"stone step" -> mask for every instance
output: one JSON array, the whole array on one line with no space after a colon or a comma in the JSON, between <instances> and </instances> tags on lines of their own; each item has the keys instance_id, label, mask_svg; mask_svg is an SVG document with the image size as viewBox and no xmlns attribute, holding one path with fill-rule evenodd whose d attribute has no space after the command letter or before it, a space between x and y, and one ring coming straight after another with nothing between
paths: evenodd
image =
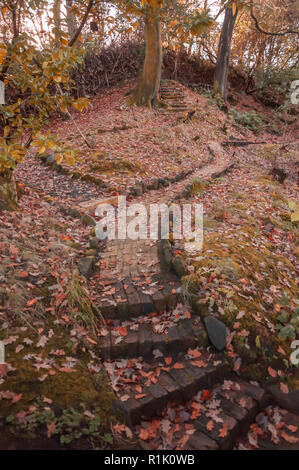
<instances>
[{"instance_id":1,"label":"stone step","mask_svg":"<svg viewBox=\"0 0 299 470\"><path fill-rule=\"evenodd\" d=\"M127 335L119 343L119 335L112 335L109 331L109 335L104 337L99 347L99 356L104 360L114 360L122 358L128 358L141 357L146 360L154 358L154 351L159 351L165 356L177 354L199 346L207 345L207 336L206 331L199 318L192 322L188 319L184 319L179 322L178 326L173 326L167 329L166 334L155 334L152 329L148 324L140 324L137 332L129 329Z\"/></svg>"},{"instance_id":2,"label":"stone step","mask_svg":"<svg viewBox=\"0 0 299 470\"><path fill-rule=\"evenodd\" d=\"M148 386L144 385L148 382L148 377L156 374L157 366L152 369L145 370L143 383L139 382L138 394L136 391L136 385L132 385L131 390L126 390L126 394L131 397L124 401L119 398L117 405L123 412L128 425L133 426L140 422L141 419L148 419L156 415L160 415L169 402L182 403L186 402L196 395L199 391L210 388L230 375L229 367L225 361L218 361L216 366L209 363L204 363L204 355L203 362L205 366L199 367L193 364L198 361L192 360L186 360L182 357L176 356L177 362L172 361L172 365L164 367L161 371L156 381ZM177 363L183 368L177 368Z\"/></svg>"},{"instance_id":3,"label":"stone step","mask_svg":"<svg viewBox=\"0 0 299 470\"><path fill-rule=\"evenodd\" d=\"M163 289L155 292L150 296L138 291L132 287L131 292L129 288L125 291L120 284L118 292L118 298L114 301L106 300L102 300L99 307L104 317L108 319L112 319L116 318L120 320L124 320L140 316L143 316L155 312L160 312L175 307L181 299L180 294L175 292L175 289L171 289L169 286L165 285ZM118 301L120 296L122 297L122 302ZM131 280L127 280L128 284ZM126 280L124 282L126 285Z\"/></svg>"},{"instance_id":4,"label":"stone step","mask_svg":"<svg viewBox=\"0 0 299 470\"><path fill-rule=\"evenodd\" d=\"M202 387L193 398L178 410L172 405L172 420L176 428L173 444L177 450L177 444L183 436L186 436L186 429L189 429L189 436L181 450L227 450L233 448L238 437L247 432L250 426L258 413L264 408L267 403L267 397L265 391L258 386L243 381L234 376L231 380L225 380L218 383L211 390L208 384L204 393ZM140 434L140 428L146 429L147 424L146 421L141 421L140 426L135 427L136 434ZM165 408L162 416L169 419L169 408ZM184 420L176 419L176 416L180 417L184 412ZM194 416L195 409L197 412Z\"/></svg>"}]
</instances>

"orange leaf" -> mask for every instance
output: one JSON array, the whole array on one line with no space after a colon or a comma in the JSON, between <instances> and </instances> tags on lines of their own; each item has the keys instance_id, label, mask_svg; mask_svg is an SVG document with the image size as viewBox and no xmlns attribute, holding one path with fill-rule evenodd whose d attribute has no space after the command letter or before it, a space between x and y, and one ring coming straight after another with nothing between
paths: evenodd
<instances>
[{"instance_id":1,"label":"orange leaf","mask_svg":"<svg viewBox=\"0 0 299 470\"><path fill-rule=\"evenodd\" d=\"M214 428L214 424L213 420L211 420L207 423L206 428L208 431L212 431Z\"/></svg>"},{"instance_id":2,"label":"orange leaf","mask_svg":"<svg viewBox=\"0 0 299 470\"><path fill-rule=\"evenodd\" d=\"M222 427L219 431L219 437L222 437L223 438L227 436L228 430L228 426L224 423Z\"/></svg>"},{"instance_id":3,"label":"orange leaf","mask_svg":"<svg viewBox=\"0 0 299 470\"><path fill-rule=\"evenodd\" d=\"M272 368L269 366L268 369L268 371L271 377L272 376L274 378L278 377L277 376L277 371L276 371Z\"/></svg>"},{"instance_id":4,"label":"orange leaf","mask_svg":"<svg viewBox=\"0 0 299 470\"><path fill-rule=\"evenodd\" d=\"M171 364L172 360L172 358L170 357L166 357L168 358L164 358L166 364L169 365Z\"/></svg>"},{"instance_id":5,"label":"orange leaf","mask_svg":"<svg viewBox=\"0 0 299 470\"><path fill-rule=\"evenodd\" d=\"M19 277L24 278L28 277L29 274L28 271L19 271L15 274Z\"/></svg>"},{"instance_id":6,"label":"orange leaf","mask_svg":"<svg viewBox=\"0 0 299 470\"><path fill-rule=\"evenodd\" d=\"M175 363L173 366L174 369L183 369L184 368L183 364L179 363Z\"/></svg>"},{"instance_id":7,"label":"orange leaf","mask_svg":"<svg viewBox=\"0 0 299 470\"><path fill-rule=\"evenodd\" d=\"M289 389L287 385L283 383L280 383L280 388L283 393L287 394L289 393Z\"/></svg>"},{"instance_id":8,"label":"orange leaf","mask_svg":"<svg viewBox=\"0 0 299 470\"><path fill-rule=\"evenodd\" d=\"M196 349L189 349L188 352L188 354L194 358L197 358L201 356L201 352Z\"/></svg>"},{"instance_id":9,"label":"orange leaf","mask_svg":"<svg viewBox=\"0 0 299 470\"><path fill-rule=\"evenodd\" d=\"M119 330L120 335L123 336L127 336L128 332L127 333L127 328L123 327L120 327Z\"/></svg>"},{"instance_id":10,"label":"orange leaf","mask_svg":"<svg viewBox=\"0 0 299 470\"><path fill-rule=\"evenodd\" d=\"M140 439L145 440L147 440L149 438L149 434L147 430L143 429L142 428L139 434Z\"/></svg>"},{"instance_id":11,"label":"orange leaf","mask_svg":"<svg viewBox=\"0 0 299 470\"><path fill-rule=\"evenodd\" d=\"M29 307L33 305L37 302L37 299L31 299L31 300L27 302L27 306Z\"/></svg>"},{"instance_id":12,"label":"orange leaf","mask_svg":"<svg viewBox=\"0 0 299 470\"><path fill-rule=\"evenodd\" d=\"M286 442L294 444L298 442L299 439L297 437L288 435L288 434L284 432L286 431L282 431L281 434L281 436Z\"/></svg>"},{"instance_id":13,"label":"orange leaf","mask_svg":"<svg viewBox=\"0 0 299 470\"><path fill-rule=\"evenodd\" d=\"M16 403L21 399L22 395L22 393L21 393L17 395L15 395L12 399L12 403Z\"/></svg>"},{"instance_id":14,"label":"orange leaf","mask_svg":"<svg viewBox=\"0 0 299 470\"><path fill-rule=\"evenodd\" d=\"M52 434L56 427L56 423L55 420L53 421L48 425L47 426L47 437L50 438Z\"/></svg>"}]
</instances>

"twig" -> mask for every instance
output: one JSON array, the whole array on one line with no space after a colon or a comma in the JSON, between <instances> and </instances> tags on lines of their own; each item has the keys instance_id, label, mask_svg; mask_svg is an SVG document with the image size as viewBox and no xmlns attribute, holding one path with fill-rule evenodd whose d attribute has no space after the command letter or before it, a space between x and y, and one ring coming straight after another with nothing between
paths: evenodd
<instances>
[{"instance_id":1,"label":"twig","mask_svg":"<svg viewBox=\"0 0 299 470\"><path fill-rule=\"evenodd\" d=\"M89 148L92 148L92 144L91 146L89 142L88 142L86 138L78 126L75 120L69 111L67 107L65 113L65 115L66 113L71 121L72 121L75 126L77 130L80 134L82 138L86 144ZM56 86L61 96L63 95L63 93L60 84L56 84Z\"/></svg>"}]
</instances>

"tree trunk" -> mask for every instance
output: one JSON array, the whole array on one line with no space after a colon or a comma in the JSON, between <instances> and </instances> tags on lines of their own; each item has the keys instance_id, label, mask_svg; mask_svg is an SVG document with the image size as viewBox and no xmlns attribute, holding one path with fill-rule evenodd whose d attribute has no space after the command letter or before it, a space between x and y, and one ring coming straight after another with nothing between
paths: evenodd
<instances>
[{"instance_id":1,"label":"tree trunk","mask_svg":"<svg viewBox=\"0 0 299 470\"><path fill-rule=\"evenodd\" d=\"M233 31L237 17L238 13L238 9L237 7L234 15L231 7L227 7L225 11L225 16L220 38L218 51L216 68L214 76L214 91L216 95L220 94L222 98L226 100L228 92L227 88L229 61L231 49L231 44Z\"/></svg>"},{"instance_id":2,"label":"tree trunk","mask_svg":"<svg viewBox=\"0 0 299 470\"><path fill-rule=\"evenodd\" d=\"M18 209L18 201L20 194L20 190L13 176L13 171L10 169L0 172L0 211L5 210L12 211Z\"/></svg>"},{"instance_id":3,"label":"tree trunk","mask_svg":"<svg viewBox=\"0 0 299 470\"><path fill-rule=\"evenodd\" d=\"M140 78L137 86L129 100L130 104L142 105L151 108L159 103L159 93L161 77L162 63L162 51L161 28L161 24L156 15L152 13L147 14L145 21L145 28L146 50L142 74Z\"/></svg>"},{"instance_id":4,"label":"tree trunk","mask_svg":"<svg viewBox=\"0 0 299 470\"><path fill-rule=\"evenodd\" d=\"M74 14L72 9L73 5L73 0L66 0L66 18L68 33L70 39L72 39L74 36L77 30L77 24L76 17Z\"/></svg>"},{"instance_id":5,"label":"tree trunk","mask_svg":"<svg viewBox=\"0 0 299 470\"><path fill-rule=\"evenodd\" d=\"M53 7L53 11L54 29L55 43L55 47L58 48L60 44L61 32L61 0L54 0Z\"/></svg>"}]
</instances>

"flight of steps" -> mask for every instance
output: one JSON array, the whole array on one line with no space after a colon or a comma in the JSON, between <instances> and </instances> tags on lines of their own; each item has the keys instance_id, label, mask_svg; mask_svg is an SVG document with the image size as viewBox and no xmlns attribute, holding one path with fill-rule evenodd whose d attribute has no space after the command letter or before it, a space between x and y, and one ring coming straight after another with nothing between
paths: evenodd
<instances>
[{"instance_id":1,"label":"flight of steps","mask_svg":"<svg viewBox=\"0 0 299 470\"><path fill-rule=\"evenodd\" d=\"M188 107L184 100L184 96L181 85L174 81L169 80L165 80L161 82L160 95L161 99L167 106L166 110L169 112L188 112Z\"/></svg>"},{"instance_id":2,"label":"flight of steps","mask_svg":"<svg viewBox=\"0 0 299 470\"><path fill-rule=\"evenodd\" d=\"M231 449L240 437L246 433L257 415L267 405L267 396L265 391L257 385L242 380L232 372L227 361L223 355L207 349L207 337L201 321L196 315L190 319L180 320L177 325L167 329L166 334L154 334L149 324L140 324L136 331L128 329L128 333L122 342L116 344L116 336L110 335L104 338L99 352L104 361L105 366L112 383L116 383L118 388L116 405L123 413L127 424L138 438L154 422L160 421L176 413L184 412L185 419L181 422L174 417L173 426L176 430L173 445L167 448L176 449L180 438L186 434L186 429L193 429L181 450ZM140 440L140 445L144 448L152 443ZM192 414L194 407L201 410L195 418ZM208 392L208 398L200 399Z\"/></svg>"}]
</instances>

